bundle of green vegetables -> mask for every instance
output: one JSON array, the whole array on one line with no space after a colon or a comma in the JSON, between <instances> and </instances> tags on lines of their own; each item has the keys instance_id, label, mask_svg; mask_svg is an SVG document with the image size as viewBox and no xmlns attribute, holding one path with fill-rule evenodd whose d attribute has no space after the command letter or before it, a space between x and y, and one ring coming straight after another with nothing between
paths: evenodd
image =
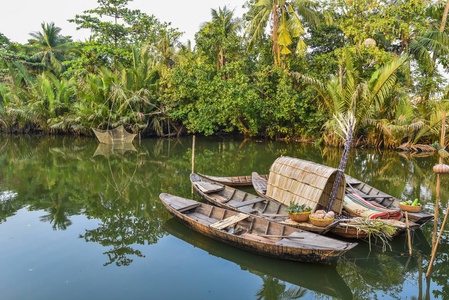
<instances>
[{"instance_id":1,"label":"bundle of green vegetables","mask_svg":"<svg viewBox=\"0 0 449 300\"><path fill-rule=\"evenodd\" d=\"M396 228L388 224L380 219L358 218L354 218L349 220L345 223L341 223L340 225L345 225L348 227L352 227L358 229L356 230L364 231L368 233L368 238L371 251L371 237L374 237L376 239L380 239L382 243L382 250L385 251L387 246L391 249L389 242L392 238L396 232Z\"/></svg>"},{"instance_id":2,"label":"bundle of green vegetables","mask_svg":"<svg viewBox=\"0 0 449 300\"><path fill-rule=\"evenodd\" d=\"M287 213L294 213L292 214L299 213L308 212L312 210L309 206L306 206L306 204L300 205L291 201L289 207L288 205L287 210L286 208Z\"/></svg>"},{"instance_id":3,"label":"bundle of green vegetables","mask_svg":"<svg viewBox=\"0 0 449 300\"><path fill-rule=\"evenodd\" d=\"M415 206L421 206L421 202L420 204L418 198L417 198L412 202L411 200L403 201L399 202L404 205Z\"/></svg>"}]
</instances>

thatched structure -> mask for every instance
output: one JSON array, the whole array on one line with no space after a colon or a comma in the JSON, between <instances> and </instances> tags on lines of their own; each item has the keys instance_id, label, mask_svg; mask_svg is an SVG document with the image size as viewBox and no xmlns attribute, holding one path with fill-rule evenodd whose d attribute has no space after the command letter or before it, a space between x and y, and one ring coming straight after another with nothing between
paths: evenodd
<instances>
[{"instance_id":1,"label":"thatched structure","mask_svg":"<svg viewBox=\"0 0 449 300\"><path fill-rule=\"evenodd\" d=\"M326 208L328 204L329 198L335 178L337 173L337 169L311 162L291 157L281 156L271 165L267 188L266 195L283 204L288 205L292 201L301 205L305 204L311 207L313 211ZM346 183L344 176L338 190L337 197L334 203L332 210L341 214Z\"/></svg>"}]
</instances>

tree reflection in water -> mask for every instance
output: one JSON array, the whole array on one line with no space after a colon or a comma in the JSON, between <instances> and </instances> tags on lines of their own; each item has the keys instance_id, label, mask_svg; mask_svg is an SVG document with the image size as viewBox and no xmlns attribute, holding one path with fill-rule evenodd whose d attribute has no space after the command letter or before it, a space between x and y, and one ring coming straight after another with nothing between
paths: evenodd
<instances>
[{"instance_id":1,"label":"tree reflection in water","mask_svg":"<svg viewBox=\"0 0 449 300\"><path fill-rule=\"evenodd\" d=\"M87 242L96 242L105 247L111 247L105 254L110 260L103 265L105 266L115 263L116 266L129 266L133 261L132 256L145 257L140 250L134 249L131 245L149 245L157 242L164 234L160 229L161 225L160 218L156 216L150 218L144 213L148 208L150 212L157 207L147 207L145 203L141 202L142 198L136 196L136 173L144 164L147 155L144 151L139 153L132 144L112 145L100 144L94 154L92 164L94 164L96 173L101 174L104 180L96 202L89 210L89 215L98 219L102 222L97 229L86 230L85 234L79 236Z\"/></svg>"},{"instance_id":2,"label":"tree reflection in water","mask_svg":"<svg viewBox=\"0 0 449 300\"><path fill-rule=\"evenodd\" d=\"M99 144L93 139L67 137L19 136L2 136L0 142L0 222L4 223L19 210L25 207L31 211L43 211L40 221L48 222L54 230L65 230L74 222L72 216L80 215L99 220L100 225L79 235L86 241L97 243L105 247L106 265L127 266L137 257L143 257L143 245L153 244L166 234L161 225L170 218L158 198L160 191L191 198L189 175L191 168L191 138L171 139L150 139L134 144L137 151L114 152L93 156ZM327 276L330 282L324 286L330 288L332 282L343 281L340 285L349 291L327 290L322 294L347 294L352 290L354 298L370 299L373 294L397 298L403 288L412 282L421 287L416 299L449 298L449 266L447 262L449 250L449 241L446 234L442 236L430 282L420 275L420 269L426 269L430 255L428 250L421 249L417 240L418 234L430 242L433 226L426 226L414 235L414 257L407 263L408 259L397 254L407 248L404 238L394 238L394 252L369 252L363 242L346 256L349 261L341 260L331 272L338 272L341 277ZM195 170L202 173L221 176L249 175L253 171L266 174L274 160L282 154L336 167L341 156L341 149L316 147L310 144L246 141L231 137L197 137L196 142ZM432 212L434 207L436 177L431 168L439 160L437 156L420 157L387 151L351 149L346 173L401 199L419 198L425 210ZM260 276L264 277L268 289L288 291L284 283L291 283L314 291L323 288L314 286L307 280L308 288L296 274L296 269L285 279L286 269L275 270L281 262L260 266L254 263L250 268L261 270ZM443 177L441 187L440 225L447 206L449 191L448 177ZM239 260L243 256L229 258L227 251L225 259L238 260L240 264L247 265L252 259ZM200 239L196 236L191 243L198 246ZM314 271L318 268L306 266ZM221 244L216 250L224 249ZM422 260L418 262L419 253Z\"/></svg>"},{"instance_id":3,"label":"tree reflection in water","mask_svg":"<svg viewBox=\"0 0 449 300\"><path fill-rule=\"evenodd\" d=\"M263 284L259 290L256 295L258 300L290 300L302 298L306 294L306 290L298 286L291 286L286 290L286 284L281 282L277 279L270 276L265 275L262 276Z\"/></svg>"}]
</instances>

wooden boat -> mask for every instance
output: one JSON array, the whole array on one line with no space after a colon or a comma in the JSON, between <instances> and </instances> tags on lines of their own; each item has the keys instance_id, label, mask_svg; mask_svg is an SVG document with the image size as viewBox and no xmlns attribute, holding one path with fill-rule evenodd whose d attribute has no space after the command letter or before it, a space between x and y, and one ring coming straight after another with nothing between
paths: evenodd
<instances>
[{"instance_id":1,"label":"wooden boat","mask_svg":"<svg viewBox=\"0 0 449 300\"><path fill-rule=\"evenodd\" d=\"M197 193L205 200L217 206L259 216L281 224L286 225L320 234L324 234L330 231L338 234L344 237L355 238L363 238L367 236L367 232L359 230L350 229L352 226L339 225L339 220L325 227L316 226L308 222L294 222L289 218L286 210L287 206L279 202L261 197L227 186L218 184L207 179L200 177L194 173L190 175L190 179ZM339 230L334 230L335 226Z\"/></svg>"},{"instance_id":2,"label":"wooden boat","mask_svg":"<svg viewBox=\"0 0 449 300\"><path fill-rule=\"evenodd\" d=\"M223 244L200 234L188 228L174 218L171 218L163 224L163 229L171 235L195 247L204 251L213 256L227 261L234 264L240 269L245 272L249 272L258 276L266 275L280 281L286 282L292 285L315 292L322 296L323 294L334 299L353 299L353 294L345 281L338 272L335 264L315 264L312 269L309 264L275 259L260 255L255 255L249 252Z\"/></svg>"},{"instance_id":3,"label":"wooden boat","mask_svg":"<svg viewBox=\"0 0 449 300\"><path fill-rule=\"evenodd\" d=\"M251 186L252 184L252 176L239 176L225 177L221 177L206 175L198 173L198 175L204 178L214 182L229 186ZM259 175L266 179L268 179L268 175Z\"/></svg>"},{"instance_id":4,"label":"wooden boat","mask_svg":"<svg viewBox=\"0 0 449 300\"><path fill-rule=\"evenodd\" d=\"M349 243L326 237L299 229L284 225L251 215L202 203L168 194L162 193L160 198L169 213L195 231L222 242L245 250L263 255L281 259L308 262L326 262L337 258L357 245L356 243Z\"/></svg>"},{"instance_id":5,"label":"wooden boat","mask_svg":"<svg viewBox=\"0 0 449 300\"><path fill-rule=\"evenodd\" d=\"M259 197L255 195L227 186L216 183L200 177L196 174L191 174L190 179L196 191L203 199L220 207L231 209L259 216L281 224L290 226L313 232L319 234L325 234L329 232L347 238L364 238L368 236L368 232L360 229L348 222L352 219L345 216L337 216L335 222L325 227L316 226L308 222L294 222L289 218L286 210L287 206L267 197L260 192L264 189L259 190ZM397 229L396 235L407 230L404 222L393 220L383 220L389 224ZM254 186L263 187L263 178L255 177L253 180ZM410 222L410 228L415 229L419 228L418 224Z\"/></svg>"},{"instance_id":6,"label":"wooden boat","mask_svg":"<svg viewBox=\"0 0 449 300\"><path fill-rule=\"evenodd\" d=\"M400 200L377 189L350 176L345 174L347 187L348 190L355 193L372 204L388 209L399 210L398 203L399 205ZM266 197L267 180L255 172L253 172L252 175L253 186L257 194L263 198L275 201L275 200L267 196ZM412 226L412 228L420 227L428 221L432 219L433 215L422 211L418 213L408 213L410 222L411 221L421 226Z\"/></svg>"},{"instance_id":7,"label":"wooden boat","mask_svg":"<svg viewBox=\"0 0 449 300\"><path fill-rule=\"evenodd\" d=\"M347 190L353 191L364 199L376 205L390 209L394 209L398 210L399 206L400 200L365 183L350 176L345 174L347 186ZM409 220L420 225L421 226L433 219L433 215L423 211L416 213L408 213Z\"/></svg>"},{"instance_id":8,"label":"wooden boat","mask_svg":"<svg viewBox=\"0 0 449 300\"><path fill-rule=\"evenodd\" d=\"M108 144L123 143L131 143L136 135L136 134L129 133L125 130L123 126L122 125L114 129L108 130L104 130L93 128L92 129L100 143Z\"/></svg>"}]
</instances>

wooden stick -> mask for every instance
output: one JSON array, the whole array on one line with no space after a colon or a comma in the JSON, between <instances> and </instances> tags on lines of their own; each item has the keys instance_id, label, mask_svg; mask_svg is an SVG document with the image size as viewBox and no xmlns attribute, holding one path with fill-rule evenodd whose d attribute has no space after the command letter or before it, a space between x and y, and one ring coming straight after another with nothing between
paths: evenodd
<instances>
[{"instance_id":1,"label":"wooden stick","mask_svg":"<svg viewBox=\"0 0 449 300\"><path fill-rule=\"evenodd\" d=\"M194 173L194 165L195 149L195 135L193 135L192 148L192 173ZM191 193L193 196L194 192L194 187L192 183L191 188Z\"/></svg>"},{"instance_id":2,"label":"wooden stick","mask_svg":"<svg viewBox=\"0 0 449 300\"><path fill-rule=\"evenodd\" d=\"M437 248L445 226L449 212L449 207L448 207L444 218L442 226L441 226L439 234L435 244L433 248L432 249L432 254L431 259L426 275L426 277L428 277L430 273L435 256Z\"/></svg>"},{"instance_id":3,"label":"wooden stick","mask_svg":"<svg viewBox=\"0 0 449 300\"><path fill-rule=\"evenodd\" d=\"M443 111L442 123L442 127L440 141L440 147L443 148L444 148L445 140L445 129L446 115L446 111ZM442 159L440 156L440 161L442 161Z\"/></svg>"},{"instance_id":4,"label":"wooden stick","mask_svg":"<svg viewBox=\"0 0 449 300\"><path fill-rule=\"evenodd\" d=\"M432 237L432 249L435 245L435 241L438 228L438 212L439 208L440 188L440 174L437 174L437 178L436 197L435 205L434 220L434 229ZM442 121L442 126L440 140L440 147L444 149L445 132L446 112L446 111L443 112ZM442 164L443 160L441 156L440 156L439 160L439 164Z\"/></svg>"},{"instance_id":5,"label":"wooden stick","mask_svg":"<svg viewBox=\"0 0 449 300\"><path fill-rule=\"evenodd\" d=\"M436 196L435 204L434 221L434 228L432 238L432 251L435 244L436 236L438 228L438 214L439 208L440 188L440 184L441 180L440 178L440 174L437 174ZM440 164L442 158L440 156Z\"/></svg>"},{"instance_id":6,"label":"wooden stick","mask_svg":"<svg viewBox=\"0 0 449 300\"><path fill-rule=\"evenodd\" d=\"M405 211L406 223L408 239L409 252L409 256L412 257L412 247L411 243L410 230L408 217L408 213L409 212Z\"/></svg>"},{"instance_id":7,"label":"wooden stick","mask_svg":"<svg viewBox=\"0 0 449 300\"><path fill-rule=\"evenodd\" d=\"M194 173L194 166L195 150L195 135L193 135L192 148L192 173Z\"/></svg>"}]
</instances>

